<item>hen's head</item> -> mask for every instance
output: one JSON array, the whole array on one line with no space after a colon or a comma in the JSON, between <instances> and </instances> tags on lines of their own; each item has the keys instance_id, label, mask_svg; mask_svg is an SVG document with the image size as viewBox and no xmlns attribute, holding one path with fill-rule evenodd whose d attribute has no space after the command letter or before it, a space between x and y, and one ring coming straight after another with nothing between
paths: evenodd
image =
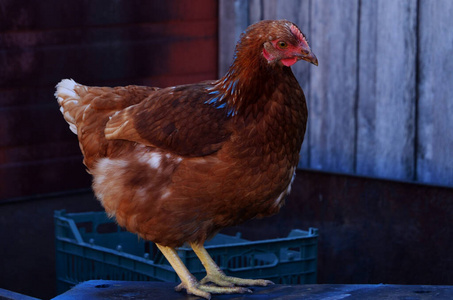
<instances>
[{"instance_id":1,"label":"hen's head","mask_svg":"<svg viewBox=\"0 0 453 300\"><path fill-rule=\"evenodd\" d=\"M286 20L265 20L254 24L248 27L246 31L242 34L241 39L237 46L236 53L246 52L241 49L249 49L254 48L260 52L255 55L261 55L270 65L279 64L289 67L300 60L305 60L318 66L318 60L311 50L305 36L295 24Z\"/></svg>"},{"instance_id":2,"label":"hen's head","mask_svg":"<svg viewBox=\"0 0 453 300\"><path fill-rule=\"evenodd\" d=\"M264 95L270 98L275 90L275 86L282 84L298 84L289 67L301 59L318 66L318 60L311 50L304 35L296 25L286 20L264 20L249 26L242 35L236 46L234 61L226 74L207 90L212 97L205 103L212 104L218 108L225 108L229 117L245 110L246 106L254 103Z\"/></svg>"}]
</instances>

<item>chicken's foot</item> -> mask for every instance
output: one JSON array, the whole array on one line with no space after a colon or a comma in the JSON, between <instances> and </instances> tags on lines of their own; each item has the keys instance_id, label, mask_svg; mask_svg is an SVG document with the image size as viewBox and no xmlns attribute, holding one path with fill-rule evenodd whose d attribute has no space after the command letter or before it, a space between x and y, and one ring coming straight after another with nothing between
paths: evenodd
<instances>
[{"instance_id":1,"label":"chicken's foot","mask_svg":"<svg viewBox=\"0 0 453 300\"><path fill-rule=\"evenodd\" d=\"M206 277L201 280L200 283L204 284L208 282L211 282L224 287L230 287L234 285L245 286L265 286L275 284L271 281L262 279L244 279L236 277L227 276L217 265L209 254L203 246L195 243L191 243L190 245L202 263L207 273Z\"/></svg>"},{"instance_id":2,"label":"chicken's foot","mask_svg":"<svg viewBox=\"0 0 453 300\"><path fill-rule=\"evenodd\" d=\"M210 293L221 294L243 293L252 292L249 289L241 287L223 287L201 284L197 280L188 270L178 255L175 249L173 248L157 244L156 245L160 250L169 262L181 280L181 284L175 287L175 291L180 291L183 289L185 289L187 293L208 299L212 298L211 297Z\"/></svg>"}]
</instances>

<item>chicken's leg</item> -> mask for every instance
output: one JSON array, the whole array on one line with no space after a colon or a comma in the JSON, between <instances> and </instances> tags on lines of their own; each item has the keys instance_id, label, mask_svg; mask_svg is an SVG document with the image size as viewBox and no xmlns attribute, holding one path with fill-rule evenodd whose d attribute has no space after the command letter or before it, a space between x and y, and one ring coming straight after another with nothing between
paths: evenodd
<instances>
[{"instance_id":1,"label":"chicken's leg","mask_svg":"<svg viewBox=\"0 0 453 300\"><path fill-rule=\"evenodd\" d=\"M195 253L198 257L202 263L207 273L206 277L199 282L203 284L208 282L212 282L220 286L226 286L226 287L234 285L245 286L266 286L274 283L268 280L260 279L244 279L225 275L224 273L217 265L206 250L203 245L192 243L191 246Z\"/></svg>"},{"instance_id":2,"label":"chicken's leg","mask_svg":"<svg viewBox=\"0 0 453 300\"><path fill-rule=\"evenodd\" d=\"M208 299L210 299L210 293L218 294L222 294L241 293L251 292L250 290L245 288L239 287L221 287L201 284L197 282L196 278L190 273L178 255L174 248L173 248L157 244L156 245L164 255L174 269L177 274L181 280L181 284L175 287L175 291L180 291L184 288L188 294L191 294Z\"/></svg>"}]
</instances>

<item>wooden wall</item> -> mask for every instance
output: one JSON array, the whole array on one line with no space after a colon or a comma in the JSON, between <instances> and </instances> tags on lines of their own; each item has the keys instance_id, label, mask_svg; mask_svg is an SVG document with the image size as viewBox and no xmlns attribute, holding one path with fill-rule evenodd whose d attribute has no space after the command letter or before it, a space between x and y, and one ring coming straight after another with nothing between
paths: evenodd
<instances>
[{"instance_id":1,"label":"wooden wall","mask_svg":"<svg viewBox=\"0 0 453 300\"><path fill-rule=\"evenodd\" d=\"M453 20L453 2L448 0L381 0L373 1L351 0L220 0L220 41L219 74L223 74L231 62L235 43L240 33L250 24L263 19L287 19L296 23L308 37L311 46L319 61L319 68L302 62L292 68L308 98L309 112L309 124L301 155L300 167L321 170L427 183L439 185L453 186Z\"/></svg>"},{"instance_id":2,"label":"wooden wall","mask_svg":"<svg viewBox=\"0 0 453 300\"><path fill-rule=\"evenodd\" d=\"M40 193L53 192L90 186L91 179L84 170L76 136L70 132L60 113L54 95L54 87L62 78L72 78L81 83L91 85L115 85L138 84L165 86L217 78L217 51L218 5L216 0L200 0L150 1L128 0L112 1L108 0L70 1L47 0L43 1L29 1L0 0L0 200Z\"/></svg>"}]
</instances>

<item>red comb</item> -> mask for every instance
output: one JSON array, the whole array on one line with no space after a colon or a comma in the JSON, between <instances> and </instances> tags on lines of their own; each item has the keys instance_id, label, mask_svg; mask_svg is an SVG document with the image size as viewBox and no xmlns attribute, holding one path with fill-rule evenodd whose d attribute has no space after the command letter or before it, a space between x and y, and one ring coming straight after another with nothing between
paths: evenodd
<instances>
[{"instance_id":1,"label":"red comb","mask_svg":"<svg viewBox=\"0 0 453 300\"><path fill-rule=\"evenodd\" d=\"M306 38L305 37L297 27L293 24L290 27L290 31L296 36L300 43L301 42L306 42Z\"/></svg>"}]
</instances>

